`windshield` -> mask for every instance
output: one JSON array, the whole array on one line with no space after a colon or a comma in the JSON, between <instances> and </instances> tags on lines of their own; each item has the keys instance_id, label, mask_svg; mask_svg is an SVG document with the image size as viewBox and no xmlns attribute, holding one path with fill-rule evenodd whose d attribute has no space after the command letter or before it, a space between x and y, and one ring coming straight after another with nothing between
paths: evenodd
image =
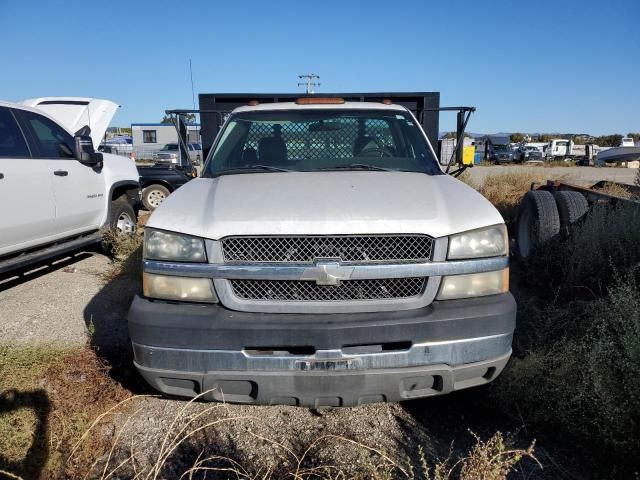
<instances>
[{"instance_id":1,"label":"windshield","mask_svg":"<svg viewBox=\"0 0 640 480\"><path fill-rule=\"evenodd\" d=\"M178 145L176 144L166 144L161 150L168 151L178 150Z\"/></svg>"},{"instance_id":2,"label":"windshield","mask_svg":"<svg viewBox=\"0 0 640 480\"><path fill-rule=\"evenodd\" d=\"M502 152L510 150L507 145L501 144L496 144L492 146L495 151Z\"/></svg>"},{"instance_id":3,"label":"windshield","mask_svg":"<svg viewBox=\"0 0 640 480\"><path fill-rule=\"evenodd\" d=\"M425 138L411 115L404 111L349 110L319 110L252 112L236 114L230 118L205 166L204 176L215 176L228 173L244 173L252 171L289 171L352 170L387 170L410 171L437 174L441 172Z\"/></svg>"}]
</instances>

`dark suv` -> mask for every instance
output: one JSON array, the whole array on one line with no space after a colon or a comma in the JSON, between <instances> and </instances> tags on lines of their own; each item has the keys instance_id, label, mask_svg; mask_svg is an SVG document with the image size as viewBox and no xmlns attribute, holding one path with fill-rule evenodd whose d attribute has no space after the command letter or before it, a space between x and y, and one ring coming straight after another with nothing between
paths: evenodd
<instances>
[{"instance_id":1,"label":"dark suv","mask_svg":"<svg viewBox=\"0 0 640 480\"><path fill-rule=\"evenodd\" d=\"M496 164L503 163L513 163L515 156L515 154L510 145L506 144L495 144L491 146L489 154L489 160L495 162Z\"/></svg>"}]
</instances>

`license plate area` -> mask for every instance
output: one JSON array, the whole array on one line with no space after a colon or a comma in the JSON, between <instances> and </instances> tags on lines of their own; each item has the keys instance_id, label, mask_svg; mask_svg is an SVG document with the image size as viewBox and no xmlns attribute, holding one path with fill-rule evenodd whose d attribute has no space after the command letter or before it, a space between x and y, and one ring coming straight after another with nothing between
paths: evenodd
<instances>
[{"instance_id":1,"label":"license plate area","mask_svg":"<svg viewBox=\"0 0 640 480\"><path fill-rule=\"evenodd\" d=\"M300 360L296 361L295 366L296 369L302 371L341 371L357 369L360 363L358 359L350 358L343 358L339 359L308 360Z\"/></svg>"}]
</instances>

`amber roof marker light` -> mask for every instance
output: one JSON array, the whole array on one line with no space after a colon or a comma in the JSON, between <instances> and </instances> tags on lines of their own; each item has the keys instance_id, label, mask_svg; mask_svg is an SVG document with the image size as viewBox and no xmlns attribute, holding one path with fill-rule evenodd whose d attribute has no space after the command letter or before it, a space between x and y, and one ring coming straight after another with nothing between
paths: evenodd
<instances>
[{"instance_id":1,"label":"amber roof marker light","mask_svg":"<svg viewBox=\"0 0 640 480\"><path fill-rule=\"evenodd\" d=\"M248 106L255 106L259 105L259 104L258 100L251 100L248 102Z\"/></svg>"},{"instance_id":2,"label":"amber roof marker light","mask_svg":"<svg viewBox=\"0 0 640 480\"><path fill-rule=\"evenodd\" d=\"M345 102L344 98L334 97L302 97L297 99L295 103L299 105L325 104L344 104Z\"/></svg>"},{"instance_id":3,"label":"amber roof marker light","mask_svg":"<svg viewBox=\"0 0 640 480\"><path fill-rule=\"evenodd\" d=\"M390 99L386 98L382 100L382 103L386 105L391 105L392 103L392 101Z\"/></svg>"}]
</instances>

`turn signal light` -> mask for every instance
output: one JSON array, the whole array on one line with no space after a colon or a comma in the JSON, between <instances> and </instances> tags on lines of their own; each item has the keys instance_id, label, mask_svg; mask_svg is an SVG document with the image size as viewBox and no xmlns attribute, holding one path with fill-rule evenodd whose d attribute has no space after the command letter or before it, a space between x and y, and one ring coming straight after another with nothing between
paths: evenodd
<instances>
[{"instance_id":1,"label":"turn signal light","mask_svg":"<svg viewBox=\"0 0 640 480\"><path fill-rule=\"evenodd\" d=\"M296 104L300 105L321 104L344 104L345 102L344 98L334 97L305 97L296 99Z\"/></svg>"}]
</instances>

